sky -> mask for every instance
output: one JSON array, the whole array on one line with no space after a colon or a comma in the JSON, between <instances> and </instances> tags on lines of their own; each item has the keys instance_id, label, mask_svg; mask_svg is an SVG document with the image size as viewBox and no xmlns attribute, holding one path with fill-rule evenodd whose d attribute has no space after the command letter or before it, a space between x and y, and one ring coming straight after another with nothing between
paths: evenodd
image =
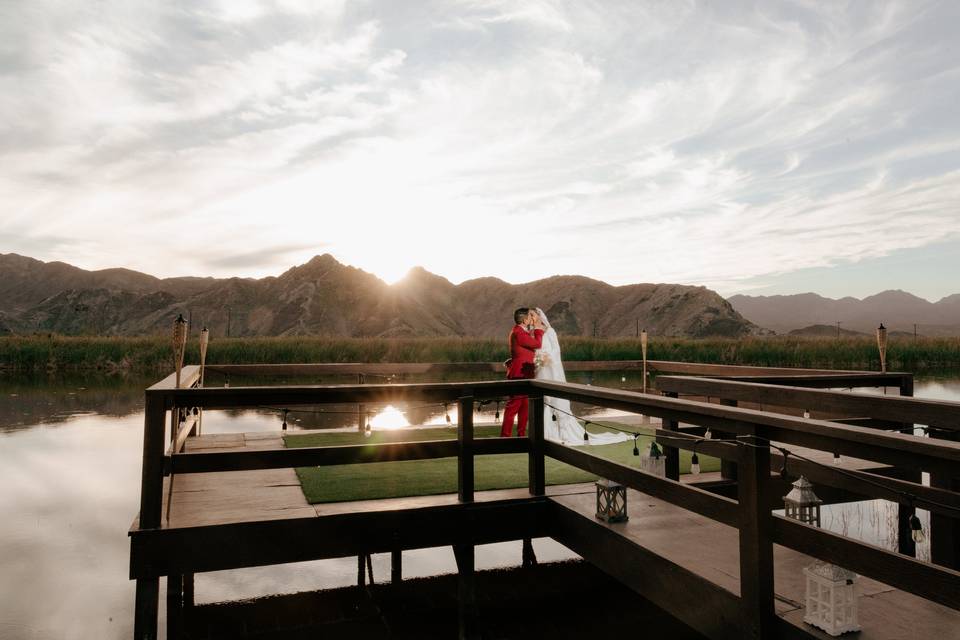
<instances>
[{"instance_id":1,"label":"sky","mask_svg":"<svg viewBox=\"0 0 960 640\"><path fill-rule=\"evenodd\" d=\"M192 0L184 2L5 0L0 3L0 250L92 268L121 266L163 275L274 276L323 252L394 282L416 264L456 282L489 275L520 283L557 274L581 274L614 283L663 282L705 285L725 294L802 292L862 296L897 287L934 300L960 288L960 45L956 36L960 3L949 1L754 2L473 0L434 2L303 0Z\"/></svg>"}]
</instances>

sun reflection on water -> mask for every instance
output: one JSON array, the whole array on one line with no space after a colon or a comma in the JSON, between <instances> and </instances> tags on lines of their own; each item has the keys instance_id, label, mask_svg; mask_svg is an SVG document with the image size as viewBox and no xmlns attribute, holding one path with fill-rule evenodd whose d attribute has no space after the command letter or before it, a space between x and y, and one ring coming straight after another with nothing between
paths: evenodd
<instances>
[{"instance_id":1,"label":"sun reflection on water","mask_svg":"<svg viewBox=\"0 0 960 640\"><path fill-rule=\"evenodd\" d=\"M397 429L409 427L410 424L403 412L389 404L381 411L371 419L370 423L372 428L377 429Z\"/></svg>"}]
</instances>

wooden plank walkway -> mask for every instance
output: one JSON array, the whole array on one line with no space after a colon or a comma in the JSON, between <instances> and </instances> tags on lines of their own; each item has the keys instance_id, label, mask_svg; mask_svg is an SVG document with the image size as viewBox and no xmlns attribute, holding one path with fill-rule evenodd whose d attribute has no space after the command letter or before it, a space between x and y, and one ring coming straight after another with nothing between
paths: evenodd
<instances>
[{"instance_id":1,"label":"wooden plank walkway","mask_svg":"<svg viewBox=\"0 0 960 640\"><path fill-rule=\"evenodd\" d=\"M594 519L595 501L592 489L583 492L554 496L551 500L589 520L596 526L608 529L638 545L704 578L735 595L739 595L738 530L633 490L628 490L629 522L608 525ZM885 640L911 638L935 638L939 640L960 640L960 613L862 576L858 579L862 596L859 602L862 631L857 637L863 640ZM774 549L775 575L775 603L777 615L817 638L831 638L803 623L804 578L802 568L814 562L813 558L775 544Z\"/></svg>"}]
</instances>

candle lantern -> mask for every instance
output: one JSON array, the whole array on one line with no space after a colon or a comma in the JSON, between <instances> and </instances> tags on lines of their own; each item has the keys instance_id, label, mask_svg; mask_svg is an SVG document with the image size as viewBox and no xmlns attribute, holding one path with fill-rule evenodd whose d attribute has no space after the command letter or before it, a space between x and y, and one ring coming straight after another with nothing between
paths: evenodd
<instances>
[{"instance_id":1,"label":"candle lantern","mask_svg":"<svg viewBox=\"0 0 960 640\"><path fill-rule=\"evenodd\" d=\"M665 457L655 441L652 441L647 455L642 457L640 461L640 469L645 472L661 477L665 477Z\"/></svg>"},{"instance_id":2,"label":"candle lantern","mask_svg":"<svg viewBox=\"0 0 960 640\"><path fill-rule=\"evenodd\" d=\"M624 522L628 521L626 487L616 482L605 479L598 479L596 483L596 518L608 523Z\"/></svg>"},{"instance_id":3,"label":"candle lantern","mask_svg":"<svg viewBox=\"0 0 960 640\"><path fill-rule=\"evenodd\" d=\"M833 637L849 632L859 631L858 616L858 592L857 575L851 571L826 562L818 561L803 569L806 580L806 597L804 622L819 628Z\"/></svg>"},{"instance_id":4,"label":"candle lantern","mask_svg":"<svg viewBox=\"0 0 960 640\"><path fill-rule=\"evenodd\" d=\"M881 365L881 372L886 374L886 362L887 340L887 330L882 322L876 331L877 341Z\"/></svg>"},{"instance_id":5,"label":"candle lantern","mask_svg":"<svg viewBox=\"0 0 960 640\"><path fill-rule=\"evenodd\" d=\"M792 484L792 489L784 498L784 507L786 517L795 519L806 524L819 527L821 522L820 515L822 501L816 495L813 490L813 486L803 475Z\"/></svg>"}]
</instances>

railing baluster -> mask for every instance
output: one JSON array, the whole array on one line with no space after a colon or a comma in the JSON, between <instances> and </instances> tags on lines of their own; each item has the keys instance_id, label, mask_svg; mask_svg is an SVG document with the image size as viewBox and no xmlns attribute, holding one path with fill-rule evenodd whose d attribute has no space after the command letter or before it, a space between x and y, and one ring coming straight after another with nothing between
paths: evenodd
<instances>
[{"instance_id":1,"label":"railing baluster","mask_svg":"<svg viewBox=\"0 0 960 640\"><path fill-rule=\"evenodd\" d=\"M668 446L664 446L665 466L665 477L671 480L679 481L679 448ZM667 431L679 431L679 425L677 421L669 419L662 419L663 429ZM662 395L672 398L677 398L679 394L671 392L666 392Z\"/></svg>"},{"instance_id":2,"label":"railing baluster","mask_svg":"<svg viewBox=\"0 0 960 640\"><path fill-rule=\"evenodd\" d=\"M474 449L473 444L474 436L473 413L473 404L474 400L472 394L459 398L458 403L458 441L459 445L458 460L458 497L460 502L474 502Z\"/></svg>"},{"instance_id":3,"label":"railing baluster","mask_svg":"<svg viewBox=\"0 0 960 640\"><path fill-rule=\"evenodd\" d=\"M545 495L545 465L544 442L544 399L541 395L529 398L531 423L528 430L528 436L530 440L530 452L528 458L529 482L529 491L531 495L540 496Z\"/></svg>"},{"instance_id":4,"label":"railing baluster","mask_svg":"<svg viewBox=\"0 0 960 640\"><path fill-rule=\"evenodd\" d=\"M751 639L762 640L775 637L774 582L773 547L771 532L772 524L767 494L770 489L770 449L766 441L759 441L751 436L740 436L736 439L741 442L744 453L739 470L738 493L742 521L739 532L740 574L740 593L745 629L749 630Z\"/></svg>"}]
</instances>

